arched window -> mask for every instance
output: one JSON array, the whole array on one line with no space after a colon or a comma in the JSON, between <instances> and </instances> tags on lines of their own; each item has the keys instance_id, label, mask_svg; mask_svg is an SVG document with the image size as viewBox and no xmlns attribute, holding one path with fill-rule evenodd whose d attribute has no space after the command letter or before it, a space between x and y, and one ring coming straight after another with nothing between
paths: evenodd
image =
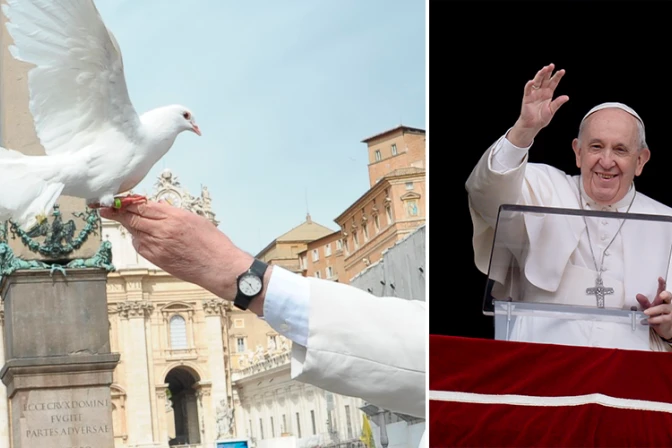
<instances>
[{"instance_id":1,"label":"arched window","mask_svg":"<svg viewBox=\"0 0 672 448\"><path fill-rule=\"evenodd\" d=\"M186 324L185 320L182 316L178 315L173 315L170 320L170 328L171 348L175 350L176 349L188 349L187 339Z\"/></svg>"}]
</instances>

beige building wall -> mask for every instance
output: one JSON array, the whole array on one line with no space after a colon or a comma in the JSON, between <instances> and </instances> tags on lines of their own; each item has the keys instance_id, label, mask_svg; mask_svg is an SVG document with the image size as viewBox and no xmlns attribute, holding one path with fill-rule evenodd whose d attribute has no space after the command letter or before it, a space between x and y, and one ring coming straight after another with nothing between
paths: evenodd
<instances>
[{"instance_id":1,"label":"beige building wall","mask_svg":"<svg viewBox=\"0 0 672 448\"><path fill-rule=\"evenodd\" d=\"M426 222L425 193L425 169L409 167L396 170L386 176L335 219L342 231L345 275L347 282L367 267L381 259L383 252L416 228Z\"/></svg>"},{"instance_id":2,"label":"beige building wall","mask_svg":"<svg viewBox=\"0 0 672 448\"><path fill-rule=\"evenodd\" d=\"M372 187L386 175L395 170L409 167L426 168L426 136L424 130L401 125L361 141L367 144L368 151L370 187Z\"/></svg>"},{"instance_id":3,"label":"beige building wall","mask_svg":"<svg viewBox=\"0 0 672 448\"><path fill-rule=\"evenodd\" d=\"M279 346L284 338L281 336L264 321L260 319L257 315L248 311L241 311L234 307L228 315L229 333L229 339L228 344L230 348L231 366L232 370L238 370L246 367L252 364L254 359L255 354L262 353L267 350L271 349L274 345Z\"/></svg>"},{"instance_id":4,"label":"beige building wall","mask_svg":"<svg viewBox=\"0 0 672 448\"><path fill-rule=\"evenodd\" d=\"M307 249L307 244L317 239L321 238L334 232L335 231L312 221L310 214L308 214L305 221L275 239L255 256L268 264L277 265L296 273L301 273L302 271L299 260L299 254Z\"/></svg>"},{"instance_id":5,"label":"beige building wall","mask_svg":"<svg viewBox=\"0 0 672 448\"><path fill-rule=\"evenodd\" d=\"M426 138L424 130L405 126L399 126L362 140L368 145L370 188L335 219L341 230L345 283L349 281L369 266L379 261L382 257L382 253L415 229L426 222Z\"/></svg>"},{"instance_id":6,"label":"beige building wall","mask_svg":"<svg viewBox=\"0 0 672 448\"><path fill-rule=\"evenodd\" d=\"M300 265L304 276L310 276L345 283L347 282L344 265L344 255L341 232L337 231L311 242L307 244L307 249L299 254Z\"/></svg>"}]
</instances>

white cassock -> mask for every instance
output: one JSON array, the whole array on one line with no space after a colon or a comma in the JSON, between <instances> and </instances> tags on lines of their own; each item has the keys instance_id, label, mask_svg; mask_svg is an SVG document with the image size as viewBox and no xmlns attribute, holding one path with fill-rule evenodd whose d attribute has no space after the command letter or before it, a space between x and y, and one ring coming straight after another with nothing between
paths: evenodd
<instances>
[{"instance_id":1,"label":"white cassock","mask_svg":"<svg viewBox=\"0 0 672 448\"><path fill-rule=\"evenodd\" d=\"M276 265L273 269L264 304L264 320L274 329L292 341L291 378L337 394L360 398L381 408L425 419L426 402L426 347L428 336L426 302L392 297L378 297L350 285L295 274ZM425 438L421 446L428 446Z\"/></svg>"},{"instance_id":2,"label":"white cassock","mask_svg":"<svg viewBox=\"0 0 672 448\"><path fill-rule=\"evenodd\" d=\"M653 303L658 287L658 276L667 279L672 243L672 223L626 221L619 233L620 220L572 217L524 213L523 235L526 240L527 250L520 260L524 279L519 287L527 300L570 305L596 306L595 296L586 295L586 288L594 286L597 274L589 243L592 247L599 267L604 252L603 278L604 286L614 288L614 293L605 296L605 307L625 309L640 308L635 295L642 293ZM502 136L485 152L466 182L474 231L473 240L476 267L484 274L488 274L496 221L500 205L508 204L577 209L625 212L632 201L629 213L672 216L672 209L631 188L622 200L610 207L601 207L586 195L579 175L571 176L549 165L528 163L528 148L518 148ZM612 322L593 322L546 318L531 318L518 316L511 333L511 340L639 350L672 351L670 345L661 340L652 329L641 327L634 333L629 325ZM491 279L506 283L503 273L490 272ZM492 260L496 264L507 265L507 260ZM522 257L513 250L511 257ZM604 250L616 235L610 247Z\"/></svg>"}]
</instances>

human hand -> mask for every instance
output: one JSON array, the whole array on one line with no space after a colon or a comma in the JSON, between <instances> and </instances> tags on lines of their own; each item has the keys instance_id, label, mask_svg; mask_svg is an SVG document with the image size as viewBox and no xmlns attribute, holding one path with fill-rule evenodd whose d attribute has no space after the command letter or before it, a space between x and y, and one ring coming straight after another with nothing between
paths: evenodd
<instances>
[{"instance_id":1,"label":"human hand","mask_svg":"<svg viewBox=\"0 0 672 448\"><path fill-rule=\"evenodd\" d=\"M636 298L644 310L644 314L650 316L648 320L649 325L664 339L668 339L672 338L672 304L672 293L666 290L666 282L662 277L658 277L658 288L656 296L652 304L644 294L637 294Z\"/></svg>"},{"instance_id":2,"label":"human hand","mask_svg":"<svg viewBox=\"0 0 672 448\"><path fill-rule=\"evenodd\" d=\"M540 130L547 126L559 108L570 99L567 95L562 95L553 100L553 95L558 84L565 73L564 69L557 71L553 76L554 64L549 64L538 71L534 78L525 84L520 116L507 138L515 145L521 147L529 146Z\"/></svg>"},{"instance_id":3,"label":"human hand","mask_svg":"<svg viewBox=\"0 0 672 448\"><path fill-rule=\"evenodd\" d=\"M100 216L120 223L131 233L133 245L137 252L149 261L177 278L200 286L227 300L233 301L237 292L236 278L249 268L253 261L253 257L235 246L230 239L213 224L205 218L189 211L175 207L163 202L147 202L127 206L120 210L105 208L100 209Z\"/></svg>"}]
</instances>

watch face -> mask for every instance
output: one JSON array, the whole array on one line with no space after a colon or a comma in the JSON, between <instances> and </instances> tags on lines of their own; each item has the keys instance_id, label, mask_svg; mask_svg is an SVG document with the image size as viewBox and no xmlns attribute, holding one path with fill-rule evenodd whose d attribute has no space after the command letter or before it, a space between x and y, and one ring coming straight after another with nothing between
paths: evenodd
<instances>
[{"instance_id":1,"label":"watch face","mask_svg":"<svg viewBox=\"0 0 672 448\"><path fill-rule=\"evenodd\" d=\"M241 277L239 283L239 287L242 293L248 296L253 296L260 292L262 288L262 281L256 276L252 274L246 274Z\"/></svg>"}]
</instances>

